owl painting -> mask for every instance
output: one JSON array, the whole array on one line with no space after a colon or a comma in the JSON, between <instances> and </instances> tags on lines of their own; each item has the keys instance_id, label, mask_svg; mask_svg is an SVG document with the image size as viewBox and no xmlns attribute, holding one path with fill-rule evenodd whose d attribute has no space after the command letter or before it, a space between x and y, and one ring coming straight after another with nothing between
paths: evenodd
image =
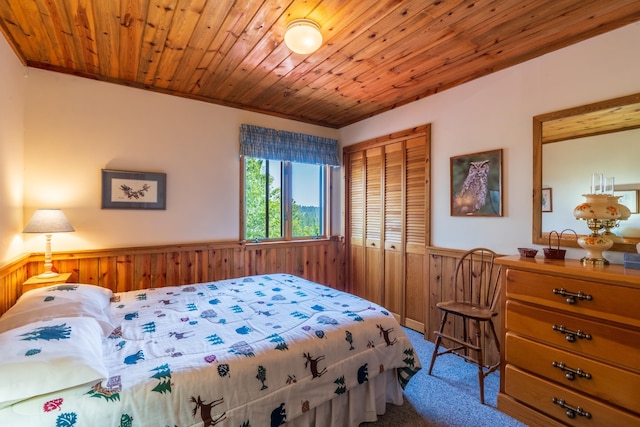
<instances>
[{"instance_id":1,"label":"owl painting","mask_svg":"<svg viewBox=\"0 0 640 427\"><path fill-rule=\"evenodd\" d=\"M469 214L480 210L486 203L488 191L488 180L490 168L490 160L484 160L469 163L469 170L460 191L455 197L454 206L459 213L464 214Z\"/></svg>"}]
</instances>

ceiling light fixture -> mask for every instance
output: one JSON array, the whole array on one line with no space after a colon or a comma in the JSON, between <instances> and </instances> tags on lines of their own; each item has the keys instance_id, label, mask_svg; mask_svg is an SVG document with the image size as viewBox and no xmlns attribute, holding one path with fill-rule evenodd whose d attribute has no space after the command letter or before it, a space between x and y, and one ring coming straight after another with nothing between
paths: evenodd
<instances>
[{"instance_id":1,"label":"ceiling light fixture","mask_svg":"<svg viewBox=\"0 0 640 427\"><path fill-rule=\"evenodd\" d=\"M300 18L302 19L296 19L288 23L284 38L285 43L289 49L298 54L309 54L314 52L322 45L322 36L319 25L315 22L309 19Z\"/></svg>"}]
</instances>

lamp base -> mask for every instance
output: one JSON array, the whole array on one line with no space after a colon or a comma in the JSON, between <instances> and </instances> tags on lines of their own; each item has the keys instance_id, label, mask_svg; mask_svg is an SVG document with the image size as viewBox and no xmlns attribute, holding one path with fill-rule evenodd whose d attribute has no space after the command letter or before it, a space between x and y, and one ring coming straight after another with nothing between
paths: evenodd
<instances>
[{"instance_id":1,"label":"lamp base","mask_svg":"<svg viewBox=\"0 0 640 427\"><path fill-rule=\"evenodd\" d=\"M598 235L590 235L592 236L580 237L578 240L578 244L587 251L587 255L581 259L582 265L608 265L610 262L603 257L602 252L605 251L613 246L613 241L605 237Z\"/></svg>"},{"instance_id":2,"label":"lamp base","mask_svg":"<svg viewBox=\"0 0 640 427\"><path fill-rule=\"evenodd\" d=\"M59 276L59 273L51 271L46 271L36 276L37 278L41 279L54 278Z\"/></svg>"},{"instance_id":3,"label":"lamp base","mask_svg":"<svg viewBox=\"0 0 640 427\"><path fill-rule=\"evenodd\" d=\"M581 258L581 263L584 265L609 265L609 261L604 258L598 258L585 257Z\"/></svg>"}]
</instances>

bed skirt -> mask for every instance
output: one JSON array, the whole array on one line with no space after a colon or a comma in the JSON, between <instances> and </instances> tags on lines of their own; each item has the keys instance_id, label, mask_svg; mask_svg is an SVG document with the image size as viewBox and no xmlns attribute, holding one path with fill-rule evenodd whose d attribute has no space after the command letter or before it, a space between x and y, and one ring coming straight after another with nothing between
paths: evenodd
<instances>
[{"instance_id":1,"label":"bed skirt","mask_svg":"<svg viewBox=\"0 0 640 427\"><path fill-rule=\"evenodd\" d=\"M386 410L386 403L391 403L397 405L403 405L403 392L397 376L397 370L393 369L381 374L343 395L337 397L325 403L286 423L287 426L298 427L323 427L327 426L338 427L356 427L365 422L376 422L379 415L383 415Z\"/></svg>"}]
</instances>

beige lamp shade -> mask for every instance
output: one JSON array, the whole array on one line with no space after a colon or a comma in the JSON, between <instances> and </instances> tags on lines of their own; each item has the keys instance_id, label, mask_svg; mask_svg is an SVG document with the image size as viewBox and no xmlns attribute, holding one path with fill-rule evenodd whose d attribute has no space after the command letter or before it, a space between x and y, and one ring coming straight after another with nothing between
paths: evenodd
<instances>
[{"instance_id":1,"label":"beige lamp shade","mask_svg":"<svg viewBox=\"0 0 640 427\"><path fill-rule=\"evenodd\" d=\"M23 233L38 233L47 234L63 232L72 232L76 230L73 227L69 222L61 209L40 209L35 212L23 231Z\"/></svg>"},{"instance_id":2,"label":"beige lamp shade","mask_svg":"<svg viewBox=\"0 0 640 427\"><path fill-rule=\"evenodd\" d=\"M298 54L309 54L314 52L322 45L322 36L319 25L315 22L309 19L295 19L288 24L284 38L285 43L289 49Z\"/></svg>"}]
</instances>

